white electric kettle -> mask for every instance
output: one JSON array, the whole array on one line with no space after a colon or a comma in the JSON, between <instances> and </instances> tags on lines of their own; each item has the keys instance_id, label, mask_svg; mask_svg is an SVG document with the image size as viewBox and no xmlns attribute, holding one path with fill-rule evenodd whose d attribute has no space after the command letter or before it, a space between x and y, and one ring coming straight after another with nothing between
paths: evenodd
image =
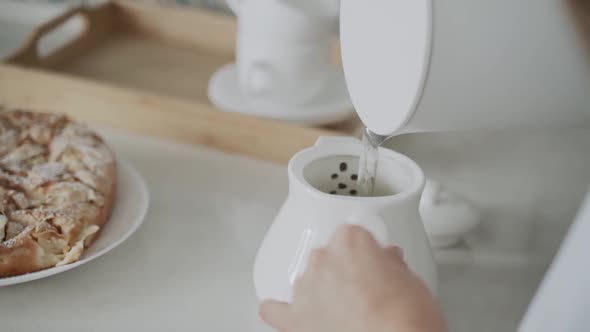
<instances>
[{"instance_id":1,"label":"white electric kettle","mask_svg":"<svg viewBox=\"0 0 590 332\"><path fill-rule=\"evenodd\" d=\"M406 132L511 128L530 128L590 126L590 81L588 58L566 0L491 0L485 1L451 0L440 1L428 0L341 0L340 34L344 72L351 99L363 123L373 132L383 135Z\"/></svg>"}]
</instances>

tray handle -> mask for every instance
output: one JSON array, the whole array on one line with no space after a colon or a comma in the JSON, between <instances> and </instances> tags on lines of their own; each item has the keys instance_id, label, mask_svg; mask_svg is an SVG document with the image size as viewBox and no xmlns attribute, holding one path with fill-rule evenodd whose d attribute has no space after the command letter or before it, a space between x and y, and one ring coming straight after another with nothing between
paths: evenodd
<instances>
[{"instance_id":1,"label":"tray handle","mask_svg":"<svg viewBox=\"0 0 590 332\"><path fill-rule=\"evenodd\" d=\"M93 35L95 31L94 27L98 25L96 21L100 19L101 13L105 7L90 8L82 6L78 6L70 9L60 15L55 17L33 30L25 40L23 45L5 59L7 63L31 66L37 66L42 67L48 65L50 58L67 49L73 48ZM84 23L82 29L77 36L61 45L50 53L45 55L40 54L40 43L43 38L53 31L62 26L73 18L78 16L83 18Z\"/></svg>"}]
</instances>

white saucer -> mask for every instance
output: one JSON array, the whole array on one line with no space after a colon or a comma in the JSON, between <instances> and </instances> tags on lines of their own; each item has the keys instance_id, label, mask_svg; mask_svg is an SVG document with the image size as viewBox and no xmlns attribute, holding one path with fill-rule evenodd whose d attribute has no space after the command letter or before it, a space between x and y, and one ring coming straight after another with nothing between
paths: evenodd
<instances>
[{"instance_id":1,"label":"white saucer","mask_svg":"<svg viewBox=\"0 0 590 332\"><path fill-rule=\"evenodd\" d=\"M149 192L144 179L135 169L126 162L118 159L118 179L116 199L112 213L110 218L94 242L83 254L80 260L70 264L13 277L4 278L0 278L0 287L22 283L43 278L69 270L86 263L98 257L103 255L116 247L128 238L136 231L143 221L148 209L149 203Z\"/></svg>"},{"instance_id":2,"label":"white saucer","mask_svg":"<svg viewBox=\"0 0 590 332\"><path fill-rule=\"evenodd\" d=\"M343 74L339 71L330 72L333 76L331 84L327 84L325 92L312 102L300 105L284 105L270 101L261 102L252 100L242 92L238 84L235 64L230 64L222 67L212 76L209 82L208 93L210 101L219 108L225 111L243 113L308 125L321 125L342 122L354 115L354 109L349 97Z\"/></svg>"}]
</instances>

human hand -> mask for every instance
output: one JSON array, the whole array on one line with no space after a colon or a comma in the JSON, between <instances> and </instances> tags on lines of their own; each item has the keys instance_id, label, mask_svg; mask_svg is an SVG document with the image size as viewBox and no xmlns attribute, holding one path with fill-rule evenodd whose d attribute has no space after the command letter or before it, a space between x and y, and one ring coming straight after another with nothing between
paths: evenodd
<instances>
[{"instance_id":1,"label":"human hand","mask_svg":"<svg viewBox=\"0 0 590 332\"><path fill-rule=\"evenodd\" d=\"M436 303L423 282L409 270L403 259L401 248L396 247L382 248L370 233L358 226L346 225L337 230L326 248L317 249L311 253L307 270L295 283L293 300L291 304L270 300L263 303L260 308L260 315L269 325L282 332L447 332L446 323Z\"/></svg>"}]
</instances>

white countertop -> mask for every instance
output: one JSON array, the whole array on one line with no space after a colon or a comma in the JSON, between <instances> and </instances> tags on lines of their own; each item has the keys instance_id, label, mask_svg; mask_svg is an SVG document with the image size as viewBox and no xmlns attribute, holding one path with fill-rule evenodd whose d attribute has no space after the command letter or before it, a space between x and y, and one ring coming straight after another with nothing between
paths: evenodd
<instances>
[{"instance_id":1,"label":"white countertop","mask_svg":"<svg viewBox=\"0 0 590 332\"><path fill-rule=\"evenodd\" d=\"M257 331L257 306L251 276L253 260L259 242L286 194L286 173L283 167L203 149L178 145L117 133L110 133L105 136L120 157L129 161L146 179L150 188L151 202L146 222L129 240L108 254L86 265L46 279L0 289L0 320L3 332L16 331L168 331Z\"/></svg>"},{"instance_id":2,"label":"white countertop","mask_svg":"<svg viewBox=\"0 0 590 332\"><path fill-rule=\"evenodd\" d=\"M287 187L285 167L204 149L108 130L103 134L120 157L134 165L147 180L151 196L151 205L144 225L126 242L107 255L73 270L45 279L0 289L0 320L3 331L175 331L264 331L259 322L251 275L253 260L259 243L286 195ZM580 155L587 147L588 132L551 136L500 139L493 146L485 136L475 139L467 134L442 135L428 134L400 138L390 144L417 160L429 175L444 179L449 186L475 199L485 209L484 225L468 237L463 246L437 253L440 264L440 300L455 332L513 331L541 277L547 262L570 220L566 218L575 212L576 205L589 181L584 175L590 164L589 154ZM529 171L530 163L542 163L538 168Z\"/></svg>"},{"instance_id":3,"label":"white countertop","mask_svg":"<svg viewBox=\"0 0 590 332\"><path fill-rule=\"evenodd\" d=\"M251 276L252 264L259 242L286 195L287 181L284 167L228 155L214 151L107 130L105 136L121 157L131 162L145 177L151 192L151 207L145 222L133 237L110 253L86 265L46 279L0 289L0 328L1 332L24 331L266 331L259 323ZM406 135L393 140L389 145L416 160L428 175L473 199L484 211L483 225L468 236L461 246L436 252L440 267L440 299L453 332L506 332L514 330L590 183L590 130L568 132L506 133L435 133ZM0 19L0 57L12 51L41 19L29 16L25 19ZM11 7L32 5L12 3Z\"/></svg>"}]
</instances>

